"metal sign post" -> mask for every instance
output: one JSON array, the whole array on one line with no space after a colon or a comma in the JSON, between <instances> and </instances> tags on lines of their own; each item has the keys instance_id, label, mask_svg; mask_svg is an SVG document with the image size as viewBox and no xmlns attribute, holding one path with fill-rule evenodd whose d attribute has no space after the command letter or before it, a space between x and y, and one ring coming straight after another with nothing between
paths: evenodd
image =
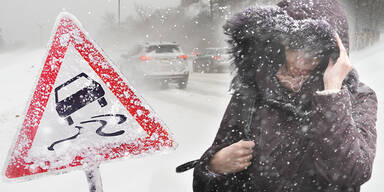
<instances>
[{"instance_id":1,"label":"metal sign post","mask_svg":"<svg viewBox=\"0 0 384 192\"><path fill-rule=\"evenodd\" d=\"M102 182L99 167L99 165L95 165L97 166L93 166L88 169L85 169L85 172L89 186L90 192L103 192Z\"/></svg>"}]
</instances>

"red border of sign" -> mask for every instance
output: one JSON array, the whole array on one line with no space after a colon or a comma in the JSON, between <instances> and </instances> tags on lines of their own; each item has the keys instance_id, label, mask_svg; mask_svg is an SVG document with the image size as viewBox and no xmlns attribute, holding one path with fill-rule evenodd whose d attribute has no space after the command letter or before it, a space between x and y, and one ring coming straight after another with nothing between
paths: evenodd
<instances>
[{"instance_id":1,"label":"red border of sign","mask_svg":"<svg viewBox=\"0 0 384 192\"><path fill-rule=\"evenodd\" d=\"M5 176L10 179L69 168L83 165L81 161L85 158L81 156L76 156L70 164L53 170L49 168L50 162L46 162L47 168L38 167L32 170L27 167L31 164L24 161L30 149L37 131L58 73L67 49L70 44L76 49L112 92L146 132L148 135L143 138L139 138L133 143L122 144L118 147L112 148L109 152L101 151L100 153L104 158L104 160L111 160L129 155L138 155L149 150L159 150L165 147L173 147L175 143L160 122L153 117L147 117L152 112L143 105L141 100L134 92L126 82L112 66L110 62L101 52L87 36L80 23L71 15L67 13L61 13L58 18L58 24L51 42L49 51L39 79L29 106L24 120L11 154L8 160ZM154 141L151 137L154 133L157 137ZM139 109L142 113L138 114Z\"/></svg>"}]
</instances>

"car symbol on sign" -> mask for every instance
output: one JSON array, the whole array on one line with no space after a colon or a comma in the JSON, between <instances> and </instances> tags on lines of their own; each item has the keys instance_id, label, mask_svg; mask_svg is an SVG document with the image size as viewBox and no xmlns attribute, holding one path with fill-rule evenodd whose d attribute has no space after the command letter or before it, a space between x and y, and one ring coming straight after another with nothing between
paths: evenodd
<instances>
[{"instance_id":1,"label":"car symbol on sign","mask_svg":"<svg viewBox=\"0 0 384 192\"><path fill-rule=\"evenodd\" d=\"M80 73L80 74L69 80L63 84L55 88L55 94L56 110L59 116L65 118L69 126L74 123L70 115L80 109L96 100L97 100L101 107L107 106L107 102L104 97L105 93L101 85L97 82L90 78L84 73ZM82 88L71 95L59 101L59 92L65 87L74 83L79 80L86 81L86 83L81 85Z\"/></svg>"}]
</instances>

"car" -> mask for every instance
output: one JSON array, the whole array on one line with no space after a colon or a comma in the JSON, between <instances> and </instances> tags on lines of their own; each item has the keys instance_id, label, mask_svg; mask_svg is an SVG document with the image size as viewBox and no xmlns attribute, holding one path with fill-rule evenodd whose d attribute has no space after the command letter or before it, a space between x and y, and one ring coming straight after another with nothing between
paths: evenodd
<instances>
[{"instance_id":1,"label":"car","mask_svg":"<svg viewBox=\"0 0 384 192\"><path fill-rule=\"evenodd\" d=\"M187 60L187 56L181 49L179 44L170 42L159 42L155 43L150 43L138 44L131 49L128 53L122 55L125 60L120 69L131 79L135 79L137 81L146 81L159 82L162 87L167 87L169 83L176 83L180 89L184 89L187 87L189 75L189 70Z\"/></svg>"},{"instance_id":2,"label":"car","mask_svg":"<svg viewBox=\"0 0 384 192\"><path fill-rule=\"evenodd\" d=\"M229 49L227 48L206 48L201 50L201 51L193 61L193 71L201 73L201 72L205 73L220 72L225 72L229 70Z\"/></svg>"},{"instance_id":3,"label":"car","mask_svg":"<svg viewBox=\"0 0 384 192\"><path fill-rule=\"evenodd\" d=\"M71 117L71 114L77 111L85 106L90 103L97 100L100 106L103 107L107 105L106 99L104 98L105 92L100 84L92 79L84 73L80 73L80 74L74 77L62 84L55 88L55 96L56 110L59 116L65 118L69 126L75 123ZM62 88L67 87L67 90ZM74 94L67 94L68 92ZM62 97L64 99L58 99Z\"/></svg>"}]
</instances>

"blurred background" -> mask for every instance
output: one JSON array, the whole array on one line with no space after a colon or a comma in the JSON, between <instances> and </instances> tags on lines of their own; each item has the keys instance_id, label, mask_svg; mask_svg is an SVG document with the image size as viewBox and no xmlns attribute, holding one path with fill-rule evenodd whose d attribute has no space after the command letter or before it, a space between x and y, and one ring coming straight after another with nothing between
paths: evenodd
<instances>
[{"instance_id":1,"label":"blurred background","mask_svg":"<svg viewBox=\"0 0 384 192\"><path fill-rule=\"evenodd\" d=\"M37 0L33 1L13 0L0 0L0 51L4 51L27 47L44 47L47 43L56 17L60 11L67 11L75 15L80 20L96 41L106 50L129 47L134 41L174 41L180 43L184 51L191 52L195 48L215 47L224 45L221 27L227 18L235 12L250 5L259 4L275 4L278 0L162 0L83 0L79 1L73 0ZM371 45L380 38L380 33L383 29L384 21L384 0L339 0L346 9L349 18L352 49L361 49Z\"/></svg>"}]
</instances>

